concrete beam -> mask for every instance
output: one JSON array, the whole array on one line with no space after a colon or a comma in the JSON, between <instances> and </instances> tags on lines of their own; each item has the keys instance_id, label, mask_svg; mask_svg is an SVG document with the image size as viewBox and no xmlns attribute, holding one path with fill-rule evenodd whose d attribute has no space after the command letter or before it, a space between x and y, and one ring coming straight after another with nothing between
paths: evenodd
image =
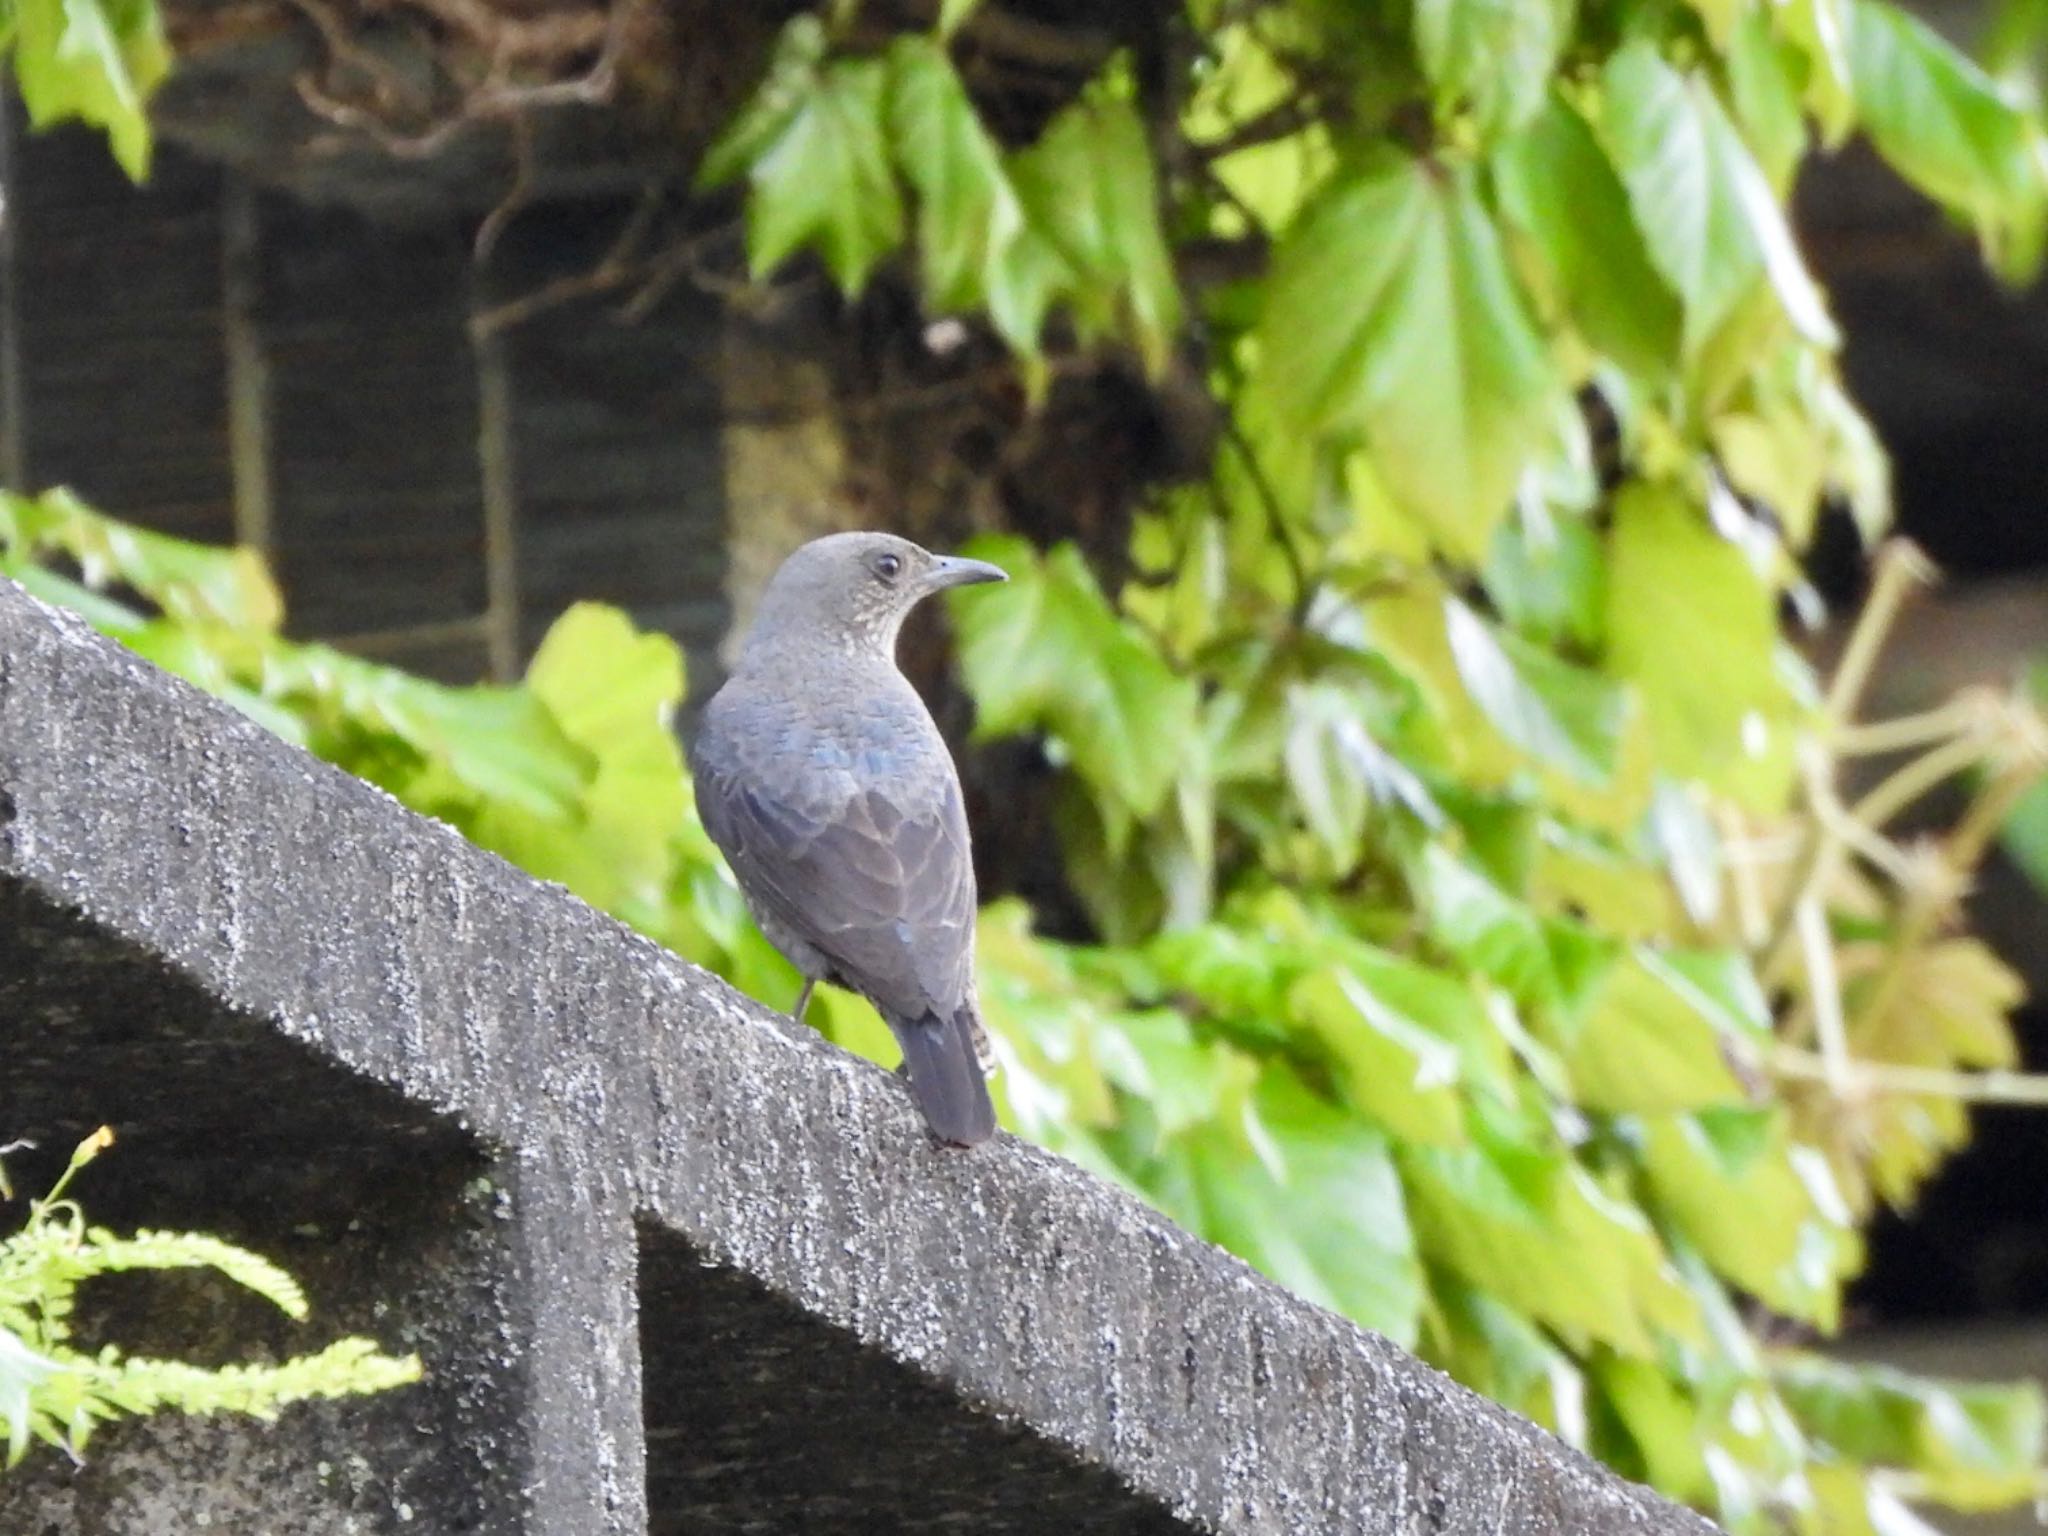
<instances>
[{"instance_id":1,"label":"concrete beam","mask_svg":"<svg viewBox=\"0 0 2048 1536\"><path fill-rule=\"evenodd\" d=\"M1307 1304L1080 1169L1009 1137L967 1155L933 1148L898 1083L586 907L283 742L0 581L0 1130L56 1137L114 1118L147 1185L121 1198L141 1209L171 1186L176 1216L236 1232L321 1269L296 1232L368 1220L380 1244L332 1267L341 1315L373 1292L373 1332L427 1352L431 1384L391 1399L322 1410L320 1445L347 1443L367 1469L348 1486L303 1474L263 1513L293 1531L510 1529L539 1533L976 1528L996 1532L1706 1533L1710 1529L1343 1320ZM124 1533L209 1508L246 1513L253 1497L235 1462L193 1455L186 1428L144 1425L116 1434L85 1469L0 1480L0 1527ZM222 1431L245 1458L313 1432L297 1417L276 1430ZM257 1182L177 1178L194 1163L266 1169ZM379 1497L414 1465L405 1523ZM464 1422L489 1422L491 1454L459 1439Z\"/></svg>"}]
</instances>

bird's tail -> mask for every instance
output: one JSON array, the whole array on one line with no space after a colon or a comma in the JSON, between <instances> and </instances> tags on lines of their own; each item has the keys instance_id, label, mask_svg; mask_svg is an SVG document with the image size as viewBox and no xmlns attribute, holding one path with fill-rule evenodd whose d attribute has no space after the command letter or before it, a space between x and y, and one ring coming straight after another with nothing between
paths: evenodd
<instances>
[{"instance_id":1,"label":"bird's tail","mask_svg":"<svg viewBox=\"0 0 2048 1536\"><path fill-rule=\"evenodd\" d=\"M977 1022L971 1006L964 1006L946 1020L929 1014L915 1021L888 1019L901 1049L912 1092L933 1134L942 1141L962 1146L971 1146L990 1138L995 1128L993 1105L976 1047Z\"/></svg>"}]
</instances>

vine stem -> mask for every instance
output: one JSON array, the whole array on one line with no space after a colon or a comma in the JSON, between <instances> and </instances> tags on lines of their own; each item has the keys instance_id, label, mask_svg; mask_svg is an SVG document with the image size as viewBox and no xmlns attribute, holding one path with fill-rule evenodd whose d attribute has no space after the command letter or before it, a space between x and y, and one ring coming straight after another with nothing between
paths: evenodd
<instances>
[{"instance_id":1,"label":"vine stem","mask_svg":"<svg viewBox=\"0 0 2048 1536\"><path fill-rule=\"evenodd\" d=\"M2048 1107L2048 1074L1995 1070L1971 1072L1848 1058L1840 1071L1817 1053L1793 1046L1779 1046L1769 1053L1765 1064L1778 1077L1824 1083L1841 1098L1858 1087L1870 1093L1938 1097L1964 1102Z\"/></svg>"},{"instance_id":2,"label":"vine stem","mask_svg":"<svg viewBox=\"0 0 2048 1536\"><path fill-rule=\"evenodd\" d=\"M1933 584L1937 570L1917 545L1906 539L1891 539L1881 546L1876 556L1872 591L1852 631L1827 692L1825 710L1831 727L1845 727L1855 718L1880 653L1909 596L1917 589Z\"/></svg>"}]
</instances>

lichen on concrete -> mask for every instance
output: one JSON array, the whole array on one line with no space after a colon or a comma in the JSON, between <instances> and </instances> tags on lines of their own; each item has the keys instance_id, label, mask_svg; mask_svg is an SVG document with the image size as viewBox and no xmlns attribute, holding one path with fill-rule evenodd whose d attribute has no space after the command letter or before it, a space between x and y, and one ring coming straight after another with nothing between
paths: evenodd
<instances>
[{"instance_id":1,"label":"lichen on concrete","mask_svg":"<svg viewBox=\"0 0 2048 1536\"><path fill-rule=\"evenodd\" d=\"M105 1118L125 1133L107 1198L123 1218L221 1228L308 1271L327 1319L426 1355L427 1385L258 1426L143 1424L114 1432L87 1466L0 1480L0 1530L87 1536L198 1529L201 1511L234 1530L530 1532L556 1536L719 1531L1465 1532L1603 1536L1711 1530L1336 1316L1297 1299L1088 1173L1010 1137L965 1155L933 1147L900 1085L590 909L325 766L0 581L0 1130L53 1144Z\"/></svg>"}]
</instances>

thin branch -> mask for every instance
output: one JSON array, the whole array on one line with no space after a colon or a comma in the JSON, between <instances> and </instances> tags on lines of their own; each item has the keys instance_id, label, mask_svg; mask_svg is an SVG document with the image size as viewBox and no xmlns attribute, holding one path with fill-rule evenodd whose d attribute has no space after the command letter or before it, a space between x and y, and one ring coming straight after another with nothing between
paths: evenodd
<instances>
[{"instance_id":1,"label":"thin branch","mask_svg":"<svg viewBox=\"0 0 2048 1536\"><path fill-rule=\"evenodd\" d=\"M1974 729L1980 724L1986 705L1985 690L1973 688L1960 693L1934 709L1877 723L1844 725L1830 742L1836 754L1843 757L1878 756L1934 745Z\"/></svg>"},{"instance_id":2,"label":"thin branch","mask_svg":"<svg viewBox=\"0 0 2048 1536\"><path fill-rule=\"evenodd\" d=\"M1243 429L1233 418L1226 416L1223 430L1226 439L1240 456L1269 526L1288 566L1296 594L1291 616L1292 623L1298 628L1305 624L1315 593L1315 588L1288 524L1277 495Z\"/></svg>"},{"instance_id":3,"label":"thin branch","mask_svg":"<svg viewBox=\"0 0 2048 1536\"><path fill-rule=\"evenodd\" d=\"M1842 1065L1840 1082L1869 1095L1908 1095L1945 1098L1960 1102L2015 1105L2048 1105L2048 1075L1998 1070L1974 1072L1851 1059ZM1838 1071L1819 1055L1795 1047L1779 1046L1769 1053L1766 1064L1778 1077L1823 1083L1835 1088Z\"/></svg>"},{"instance_id":4,"label":"thin branch","mask_svg":"<svg viewBox=\"0 0 2048 1536\"><path fill-rule=\"evenodd\" d=\"M480 265L488 260L504 230L528 201L532 189L535 154L531 120L522 113L510 119L515 159L515 176L511 187L479 224L472 246L472 261Z\"/></svg>"},{"instance_id":5,"label":"thin branch","mask_svg":"<svg viewBox=\"0 0 2048 1536\"><path fill-rule=\"evenodd\" d=\"M1977 766L1987 756L1987 744L1977 735L1956 738L1908 762L1869 790L1849 813L1866 827L1881 827L1947 779Z\"/></svg>"},{"instance_id":6,"label":"thin branch","mask_svg":"<svg viewBox=\"0 0 2048 1536\"><path fill-rule=\"evenodd\" d=\"M1192 144L1193 151L1205 160L1217 160L1242 150L1289 137L1314 123L1320 115L1320 108L1313 100L1299 94L1292 94L1248 118L1220 138Z\"/></svg>"},{"instance_id":7,"label":"thin branch","mask_svg":"<svg viewBox=\"0 0 2048 1536\"><path fill-rule=\"evenodd\" d=\"M1886 541L1877 552L1872 590L1857 620L1829 687L1825 705L1828 718L1838 728L1854 720L1878 657L1908 596L1916 589L1933 583L1938 573L1930 560L1909 540L1895 538Z\"/></svg>"},{"instance_id":8,"label":"thin branch","mask_svg":"<svg viewBox=\"0 0 2048 1536\"><path fill-rule=\"evenodd\" d=\"M1800 903L1796 925L1808 979L1808 990L1827 1083L1839 1097L1845 1085L1850 1064L1849 1048L1839 977L1836 970L1834 951L1819 893L1812 893Z\"/></svg>"}]
</instances>

